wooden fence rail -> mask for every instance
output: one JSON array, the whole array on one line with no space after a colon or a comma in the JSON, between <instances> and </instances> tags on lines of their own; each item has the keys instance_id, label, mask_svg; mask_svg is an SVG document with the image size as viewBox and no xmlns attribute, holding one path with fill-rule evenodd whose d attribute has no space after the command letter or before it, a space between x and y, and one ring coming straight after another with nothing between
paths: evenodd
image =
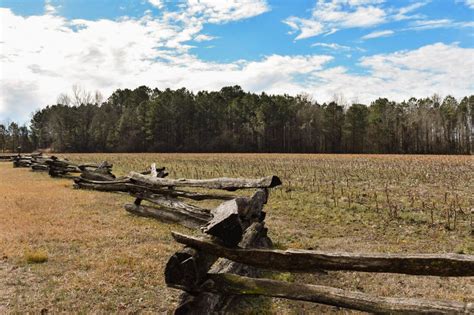
<instances>
[{"instance_id":1,"label":"wooden fence rail","mask_svg":"<svg viewBox=\"0 0 474 315\"><path fill-rule=\"evenodd\" d=\"M40 153L35 153L31 154L25 155L18 154L12 157L13 167L22 167L31 168L32 171L47 172L52 177L58 177L75 179L79 175L85 179L103 181L110 181L115 179L115 175L112 174L112 165L105 161L98 164L77 164L65 159L59 158L56 156L47 156Z\"/></svg>"},{"instance_id":2,"label":"wooden fence rail","mask_svg":"<svg viewBox=\"0 0 474 315\"><path fill-rule=\"evenodd\" d=\"M451 301L441 301L407 298L378 297L366 294L360 292L350 291L325 286L291 283L267 279L259 279L241 276L225 273L213 273L206 276L206 281L203 285L203 289L208 292L232 294L237 295L258 295L319 303L328 305L381 314L472 314L474 311L474 303L467 303Z\"/></svg>"},{"instance_id":3,"label":"wooden fence rail","mask_svg":"<svg viewBox=\"0 0 474 315\"><path fill-rule=\"evenodd\" d=\"M474 255L448 254L377 254L355 253L340 253L304 250L246 249L224 247L208 239L189 236L175 232L171 233L177 242L209 254L217 255L231 260L261 268L283 271L300 272L314 272L322 269L327 270L337 270L404 274L459 277L474 276Z\"/></svg>"},{"instance_id":4,"label":"wooden fence rail","mask_svg":"<svg viewBox=\"0 0 474 315\"><path fill-rule=\"evenodd\" d=\"M0 154L0 162L9 162L13 160L17 155L18 154Z\"/></svg>"},{"instance_id":5,"label":"wooden fence rail","mask_svg":"<svg viewBox=\"0 0 474 315\"><path fill-rule=\"evenodd\" d=\"M144 184L150 185L153 187L196 187L212 189L219 189L233 191L233 190L249 188L272 188L281 185L280 179L276 176L270 176L258 179L234 178L224 178L202 179L173 179L153 177L134 172L130 172L129 176L133 181Z\"/></svg>"}]
</instances>

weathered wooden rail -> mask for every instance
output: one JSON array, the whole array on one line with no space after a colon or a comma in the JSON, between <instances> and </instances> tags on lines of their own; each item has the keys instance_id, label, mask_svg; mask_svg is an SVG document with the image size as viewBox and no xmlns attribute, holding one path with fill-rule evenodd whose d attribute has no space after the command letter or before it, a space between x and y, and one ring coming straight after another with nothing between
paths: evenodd
<instances>
[{"instance_id":1,"label":"weathered wooden rail","mask_svg":"<svg viewBox=\"0 0 474 315\"><path fill-rule=\"evenodd\" d=\"M17 155L18 154L0 154L0 162L9 162L13 160Z\"/></svg>"},{"instance_id":2,"label":"weathered wooden rail","mask_svg":"<svg viewBox=\"0 0 474 315\"><path fill-rule=\"evenodd\" d=\"M292 283L267 279L262 279L240 276L228 273L207 273L202 289L207 292L222 293L231 295L248 296L258 295L265 296L312 302L380 314L473 314L474 310L474 303L467 303L452 301L440 301L423 299L380 297L353 291L348 291L336 288L324 286Z\"/></svg>"},{"instance_id":3,"label":"weathered wooden rail","mask_svg":"<svg viewBox=\"0 0 474 315\"><path fill-rule=\"evenodd\" d=\"M46 156L41 152L32 152L34 153L26 154L22 154L20 153L13 155L0 156L0 160L7 161L12 161L13 163L13 167L21 167L28 168L33 167L33 166L38 164L42 164L44 160L45 160L51 157Z\"/></svg>"},{"instance_id":4,"label":"weathered wooden rail","mask_svg":"<svg viewBox=\"0 0 474 315\"><path fill-rule=\"evenodd\" d=\"M467 303L452 301L440 301L406 298L377 297L362 293L324 286L292 283L267 279L240 276L226 272L217 272L208 268L209 262L221 257L256 268L271 270L299 272L318 272L322 270L340 270L389 273L399 273L413 275L452 276L460 277L467 276L474 276L474 255L442 254L375 254L335 253L316 251L257 249L225 246L221 239L195 237L173 232L173 236L176 241L187 246L183 251L190 253L188 257L179 252L169 259L165 273L168 286L180 289L194 295L208 292L240 296L252 296L257 295L313 302L369 312L395 314L416 313L445 314L474 312L474 303ZM190 259L201 266L193 267L188 266ZM197 314L190 308L183 313Z\"/></svg>"},{"instance_id":5,"label":"weathered wooden rail","mask_svg":"<svg viewBox=\"0 0 474 315\"><path fill-rule=\"evenodd\" d=\"M74 178L80 174L81 177L89 180L110 181L115 179L115 175L111 173L112 165L105 161L99 164L76 164L66 159L62 159L55 156L46 156L41 153L33 153L25 155L18 154L12 157L13 167L23 167L30 168L34 171L43 172L47 172L51 177Z\"/></svg>"},{"instance_id":6,"label":"weathered wooden rail","mask_svg":"<svg viewBox=\"0 0 474 315\"><path fill-rule=\"evenodd\" d=\"M65 159L60 159L54 156L49 159L47 159L43 162L47 165L48 174L53 177L73 178L78 177L71 174L80 174L80 177L92 180L98 180L102 181L109 180L115 180L115 175L111 171L113 165L108 163L107 161L104 161L99 164L76 164L69 161Z\"/></svg>"},{"instance_id":7,"label":"weathered wooden rail","mask_svg":"<svg viewBox=\"0 0 474 315\"><path fill-rule=\"evenodd\" d=\"M428 275L458 277L474 276L474 256L455 254L376 254L314 251L308 250L280 250L229 248L204 238L193 237L177 233L172 233L175 240L180 243L206 253L220 256L238 262L266 269L295 272L313 272L321 270L337 270L404 274L411 275Z\"/></svg>"},{"instance_id":8,"label":"weathered wooden rail","mask_svg":"<svg viewBox=\"0 0 474 315\"><path fill-rule=\"evenodd\" d=\"M25 155L17 154L11 158L11 160L13 163L13 167L17 168L21 167L25 167L29 168L31 165L32 164L31 161L33 157L33 155Z\"/></svg>"}]
</instances>

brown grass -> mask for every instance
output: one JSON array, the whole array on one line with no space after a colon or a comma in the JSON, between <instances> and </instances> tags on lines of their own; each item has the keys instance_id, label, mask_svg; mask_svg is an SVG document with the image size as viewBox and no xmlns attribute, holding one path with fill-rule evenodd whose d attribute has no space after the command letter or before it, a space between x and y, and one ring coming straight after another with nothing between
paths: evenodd
<instances>
[{"instance_id":1,"label":"brown grass","mask_svg":"<svg viewBox=\"0 0 474 315\"><path fill-rule=\"evenodd\" d=\"M72 161L92 162L107 159L114 164L114 173L124 174L131 170L143 170L153 162L167 167L171 172L170 176L201 178L220 176L254 177L275 174L282 178L284 186L273 191L267 209L267 224L272 239L281 247L347 251L392 252L455 252L474 253L474 242L470 232L468 212L474 205L473 194L474 162L471 157L447 156L312 155L200 154L68 154ZM133 199L125 195L74 190L69 180L51 179L45 174L33 173L26 169L12 169L10 163L0 163L0 259L0 312L40 312L43 308L53 312L169 312L175 307L179 291L166 288L163 278L164 265L171 254L180 247L169 238L171 229L191 233L183 228L129 215L123 209L123 204ZM322 284L388 296L404 296L473 301L474 283L472 278L444 278L341 272L331 272L327 275L275 275L280 279ZM270 312L277 313L344 312L334 308L275 299ZM42 251L47 254L47 261L41 264L28 264L24 254L29 251ZM458 211L456 226L446 227L446 211Z\"/></svg>"},{"instance_id":2,"label":"brown grass","mask_svg":"<svg viewBox=\"0 0 474 315\"><path fill-rule=\"evenodd\" d=\"M12 169L10 163L2 163L0 167L0 258L0 312L39 313L43 308L55 312L101 312L166 311L174 306L178 293L165 287L162 276L163 267L172 252L179 248L170 239L170 230L181 228L162 224L154 221L130 216L122 209L123 203L129 198L112 194L75 190L71 188L71 180L52 179L45 174L32 173L26 169ZM48 253L48 261L41 264L28 265L27 260L39 260L38 252L31 252L31 248L39 248Z\"/></svg>"}]
</instances>

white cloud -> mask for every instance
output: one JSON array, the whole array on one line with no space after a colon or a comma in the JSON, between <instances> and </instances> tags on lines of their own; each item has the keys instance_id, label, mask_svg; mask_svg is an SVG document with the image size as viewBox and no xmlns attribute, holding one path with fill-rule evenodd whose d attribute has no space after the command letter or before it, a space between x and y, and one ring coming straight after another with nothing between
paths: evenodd
<instances>
[{"instance_id":1,"label":"white cloud","mask_svg":"<svg viewBox=\"0 0 474 315\"><path fill-rule=\"evenodd\" d=\"M321 34L325 32L324 25L317 21L306 19L299 18L295 17L291 17L283 21L288 25L295 31L300 31L300 34L294 39L298 40L300 39L309 38Z\"/></svg>"},{"instance_id":2,"label":"white cloud","mask_svg":"<svg viewBox=\"0 0 474 315\"><path fill-rule=\"evenodd\" d=\"M376 55L362 58L359 65L369 70L367 75L359 75L348 73L346 69L341 67L331 68L317 73L315 77L319 87L323 91L322 95L328 98L336 92L341 93L347 98L352 99L356 98L366 103L379 97L386 97L399 101L412 97L425 97L437 93L441 95L452 95L460 97L472 94L474 90L474 49L470 48L462 48L454 44L448 45L441 43L431 44L415 50Z\"/></svg>"},{"instance_id":3,"label":"white cloud","mask_svg":"<svg viewBox=\"0 0 474 315\"><path fill-rule=\"evenodd\" d=\"M371 6L367 7L359 7L353 12L344 14L340 17L334 16L334 22L339 24L346 28L352 28L361 27L359 28L374 26L384 22L386 17L386 13L380 8ZM320 18L323 18L322 13Z\"/></svg>"},{"instance_id":4,"label":"white cloud","mask_svg":"<svg viewBox=\"0 0 474 315\"><path fill-rule=\"evenodd\" d=\"M320 47L335 50L344 51L348 51L352 50L352 48L348 46L341 45L336 43L315 43L310 46L312 47Z\"/></svg>"},{"instance_id":5,"label":"white cloud","mask_svg":"<svg viewBox=\"0 0 474 315\"><path fill-rule=\"evenodd\" d=\"M149 3L153 6L159 9L162 9L164 5L163 1L161 0L148 0Z\"/></svg>"},{"instance_id":6,"label":"white cloud","mask_svg":"<svg viewBox=\"0 0 474 315\"><path fill-rule=\"evenodd\" d=\"M474 0L464 0L465 5L469 7L470 9L474 9Z\"/></svg>"},{"instance_id":7,"label":"white cloud","mask_svg":"<svg viewBox=\"0 0 474 315\"><path fill-rule=\"evenodd\" d=\"M45 0L44 10L46 14L56 14L57 12L57 8L53 5L51 0Z\"/></svg>"},{"instance_id":8,"label":"white cloud","mask_svg":"<svg viewBox=\"0 0 474 315\"><path fill-rule=\"evenodd\" d=\"M308 72L303 81L294 81L274 83L267 90L274 92L279 92L278 85L288 89L282 92L294 94L304 91L320 102L329 101L336 95L341 95L346 99L354 99L367 104L380 97L387 97L392 100L401 101L413 96L418 98L425 97L435 94L446 95L450 94L460 98L474 93L474 49L470 48L462 48L455 44L448 45L441 43L437 43L409 51L403 51L387 54L380 54L361 58L359 64L364 70L364 74L357 74L350 72L343 66L329 67L326 62L321 69Z\"/></svg>"},{"instance_id":9,"label":"white cloud","mask_svg":"<svg viewBox=\"0 0 474 315\"><path fill-rule=\"evenodd\" d=\"M312 16L308 19L292 16L282 21L291 27L292 33L299 32L295 40L313 37L322 34L331 34L341 29L354 28L363 28L378 25L384 22L387 18L386 13L380 5L385 1L373 0L319 0L312 11Z\"/></svg>"},{"instance_id":10,"label":"white cloud","mask_svg":"<svg viewBox=\"0 0 474 315\"><path fill-rule=\"evenodd\" d=\"M404 7L399 8L395 10L393 10L395 14L393 15L392 19L396 21L419 18L423 18L423 16L419 14L415 15L408 15L406 14L414 11L426 5L432 1L430 0L425 0L427 1L416 2Z\"/></svg>"},{"instance_id":11,"label":"white cloud","mask_svg":"<svg viewBox=\"0 0 474 315\"><path fill-rule=\"evenodd\" d=\"M439 19L435 20L421 20L413 22L412 25L413 29L423 30L426 29L441 28L450 27L453 25L453 21L449 19Z\"/></svg>"},{"instance_id":12,"label":"white cloud","mask_svg":"<svg viewBox=\"0 0 474 315\"><path fill-rule=\"evenodd\" d=\"M450 19L438 19L434 20L418 20L410 23L409 27L404 30L425 30L441 28L461 28L474 27L474 21L463 22L465 21L454 21Z\"/></svg>"},{"instance_id":13,"label":"white cloud","mask_svg":"<svg viewBox=\"0 0 474 315\"><path fill-rule=\"evenodd\" d=\"M243 60L225 63L203 61L191 53L186 42L201 35L202 22L192 21L183 25L170 23L166 18L154 19L147 15L140 19L104 20L69 20L56 15L22 17L14 14L10 9L0 9L0 18L3 26L0 38L0 121L8 118L25 121L33 110L56 102L58 94L70 91L72 84L78 84L88 90L99 90L106 96L118 88L131 88L142 85L164 89L186 87L194 91L219 89L224 86L237 84L250 91L259 92L296 94L302 92L310 94L319 101L330 101L335 93L342 94L349 99L357 98L362 102L369 102L380 96L385 96L398 100L412 96L421 97L436 93L462 96L472 93L474 89L473 59L474 49L461 48L455 44L448 45L440 43L419 48L415 50L366 57L360 60L360 66L366 70L363 74L350 73L346 68L331 66L334 57L326 55L269 55L255 61ZM336 48L338 44L318 43L319 47Z\"/></svg>"},{"instance_id":14,"label":"white cloud","mask_svg":"<svg viewBox=\"0 0 474 315\"><path fill-rule=\"evenodd\" d=\"M309 38L320 35L327 36L344 29L359 28L372 28L390 22L398 22L406 20L415 20L399 30L403 31L424 30L438 28L457 28L474 27L474 21L455 21L448 19L428 20L424 14L415 14L414 12L430 3L430 0L417 1L402 7L394 7L392 3L382 0L317 0L310 17L306 18L291 16L282 21L291 28L290 35L296 34L295 40L299 40ZM394 31L371 32L362 39L368 39L392 35ZM474 8L474 0L463 0L469 7L470 3Z\"/></svg>"},{"instance_id":15,"label":"white cloud","mask_svg":"<svg viewBox=\"0 0 474 315\"><path fill-rule=\"evenodd\" d=\"M404 7L399 8L398 11L399 14L405 14L411 12L428 4L432 0L427 0L429 1L416 2Z\"/></svg>"},{"instance_id":16,"label":"white cloud","mask_svg":"<svg viewBox=\"0 0 474 315\"><path fill-rule=\"evenodd\" d=\"M59 94L70 90L72 84L78 84L89 90L99 89L105 95L118 88L131 87L144 84L155 87L164 88L168 87L177 88L185 86L191 89L219 89L224 85L240 84L246 88L254 90L259 88L271 90L280 87L280 92L295 76L321 69L323 64L333 58L328 56L285 56L273 55L254 62L215 63L202 61L189 53L189 47L185 42L199 36L202 27L200 23L191 24L184 27L174 25L165 20L153 19L146 15L142 19L100 20L69 20L56 15L50 15L23 17L15 14L9 9L0 8L0 17L5 31L0 33L0 64L1 68L0 87L0 120L7 117L25 119L36 108L54 103Z\"/></svg>"},{"instance_id":17,"label":"white cloud","mask_svg":"<svg viewBox=\"0 0 474 315\"><path fill-rule=\"evenodd\" d=\"M312 46L310 47L320 47L323 49L327 50L331 50L335 52L342 53L342 52L346 53L350 51L357 51L361 52L365 51L365 50L359 47L353 46L348 46L342 45L335 43L315 43L310 45ZM353 55L349 54L344 55L349 58L352 57L352 56Z\"/></svg>"},{"instance_id":18,"label":"white cloud","mask_svg":"<svg viewBox=\"0 0 474 315\"><path fill-rule=\"evenodd\" d=\"M181 6L186 8L185 12L179 16L183 19L191 17L198 20L209 23L226 23L231 21L235 21L256 16L271 10L269 6L265 0L188 0Z\"/></svg>"},{"instance_id":19,"label":"white cloud","mask_svg":"<svg viewBox=\"0 0 474 315\"><path fill-rule=\"evenodd\" d=\"M362 39L372 39L381 37L385 37L390 36L394 34L394 31L390 30L385 30L381 31L375 31L368 34L362 37Z\"/></svg>"},{"instance_id":20,"label":"white cloud","mask_svg":"<svg viewBox=\"0 0 474 315\"><path fill-rule=\"evenodd\" d=\"M215 39L216 37L204 34L200 34L195 37L194 36L194 40L198 42L209 41Z\"/></svg>"},{"instance_id":21,"label":"white cloud","mask_svg":"<svg viewBox=\"0 0 474 315\"><path fill-rule=\"evenodd\" d=\"M421 19L426 17L420 14L409 14L428 4L432 0L427 0L415 2L403 7L393 7L393 5L383 0L318 0L312 11L311 17L306 18L291 16L282 21L291 28L290 34L297 34L296 40L308 38L320 35L326 36L334 33L340 30L355 28L370 28L394 21Z\"/></svg>"},{"instance_id":22,"label":"white cloud","mask_svg":"<svg viewBox=\"0 0 474 315\"><path fill-rule=\"evenodd\" d=\"M337 53L341 53L344 52L346 57L351 58L352 56L351 54L347 54L347 52L354 51L361 52L365 52L366 50L362 48L355 46L348 46L342 45L335 43L325 43L318 42L311 44L311 47L321 47L322 49L329 50L333 51Z\"/></svg>"}]
</instances>

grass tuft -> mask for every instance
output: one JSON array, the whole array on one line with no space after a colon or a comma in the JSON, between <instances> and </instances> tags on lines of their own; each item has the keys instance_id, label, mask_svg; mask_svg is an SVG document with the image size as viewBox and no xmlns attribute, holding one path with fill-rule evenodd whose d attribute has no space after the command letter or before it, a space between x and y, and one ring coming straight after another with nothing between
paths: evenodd
<instances>
[{"instance_id":1,"label":"grass tuft","mask_svg":"<svg viewBox=\"0 0 474 315\"><path fill-rule=\"evenodd\" d=\"M46 251L42 250L27 250L25 253L25 258L27 263L33 264L37 264L44 263L48 261L48 254Z\"/></svg>"}]
</instances>

